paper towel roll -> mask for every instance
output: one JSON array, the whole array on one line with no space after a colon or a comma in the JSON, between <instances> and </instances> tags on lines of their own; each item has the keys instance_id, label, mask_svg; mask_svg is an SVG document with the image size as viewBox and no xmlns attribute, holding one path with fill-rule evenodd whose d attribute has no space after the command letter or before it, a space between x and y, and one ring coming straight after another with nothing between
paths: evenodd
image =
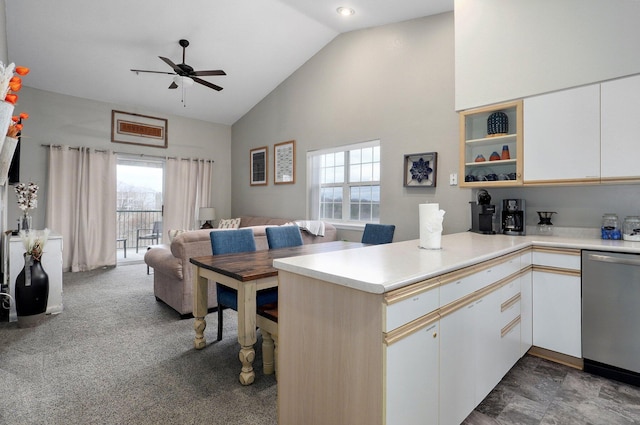
<instances>
[{"instance_id":1,"label":"paper towel roll","mask_svg":"<svg viewBox=\"0 0 640 425\"><path fill-rule=\"evenodd\" d=\"M419 248L432 249L441 249L441 237L443 228L442 224L445 211L440 209L438 203L419 204L420 240Z\"/></svg>"}]
</instances>

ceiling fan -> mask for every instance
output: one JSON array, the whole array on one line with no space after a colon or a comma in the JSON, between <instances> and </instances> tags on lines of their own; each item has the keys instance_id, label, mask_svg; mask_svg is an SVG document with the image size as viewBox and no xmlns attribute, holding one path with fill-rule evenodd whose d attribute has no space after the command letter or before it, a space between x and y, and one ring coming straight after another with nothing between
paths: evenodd
<instances>
[{"instance_id":1,"label":"ceiling fan","mask_svg":"<svg viewBox=\"0 0 640 425\"><path fill-rule=\"evenodd\" d=\"M137 73L143 72L148 73L156 73L174 75L184 78L189 78L195 82L218 91L222 90L224 88L197 77L206 76L214 76L227 75L223 70L214 70L196 71L190 66L185 63L185 53L186 49L189 45L189 41L185 39L182 39L178 41L183 50L182 63L176 64L169 59L161 56L158 57L171 67L174 72L167 72L132 69L130 70ZM179 86L176 83L177 77L168 88L171 89L175 89Z\"/></svg>"}]
</instances>

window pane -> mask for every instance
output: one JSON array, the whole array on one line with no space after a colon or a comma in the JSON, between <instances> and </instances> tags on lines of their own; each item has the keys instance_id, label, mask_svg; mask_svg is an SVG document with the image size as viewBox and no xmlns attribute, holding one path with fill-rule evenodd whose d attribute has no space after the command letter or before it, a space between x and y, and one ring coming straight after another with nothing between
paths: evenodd
<instances>
[{"instance_id":1,"label":"window pane","mask_svg":"<svg viewBox=\"0 0 640 425\"><path fill-rule=\"evenodd\" d=\"M358 202L360 198L360 187L353 187L351 188L350 189L350 200L353 202Z\"/></svg>"},{"instance_id":2,"label":"window pane","mask_svg":"<svg viewBox=\"0 0 640 425\"><path fill-rule=\"evenodd\" d=\"M334 182L337 183L344 183L344 166L338 166L336 167L335 168L335 175Z\"/></svg>"},{"instance_id":3,"label":"window pane","mask_svg":"<svg viewBox=\"0 0 640 425\"><path fill-rule=\"evenodd\" d=\"M375 221L379 221L380 218L379 213L380 208L379 204L375 203L377 204L372 204L372 220Z\"/></svg>"},{"instance_id":4,"label":"window pane","mask_svg":"<svg viewBox=\"0 0 640 425\"><path fill-rule=\"evenodd\" d=\"M362 165L362 171L361 169L362 174L361 181L366 182L368 182L372 181L373 177L373 168L371 163L366 163Z\"/></svg>"},{"instance_id":5,"label":"window pane","mask_svg":"<svg viewBox=\"0 0 640 425\"><path fill-rule=\"evenodd\" d=\"M360 207L360 220L364 220L369 221L371 220L371 205L367 203L363 203Z\"/></svg>"},{"instance_id":6,"label":"window pane","mask_svg":"<svg viewBox=\"0 0 640 425\"><path fill-rule=\"evenodd\" d=\"M323 165L326 167L333 166L334 164L334 154L328 154L323 156L325 160L325 162Z\"/></svg>"},{"instance_id":7,"label":"window pane","mask_svg":"<svg viewBox=\"0 0 640 425\"><path fill-rule=\"evenodd\" d=\"M373 161L376 162L380 162L380 148L379 146L375 146L374 148L373 146Z\"/></svg>"},{"instance_id":8,"label":"window pane","mask_svg":"<svg viewBox=\"0 0 640 425\"><path fill-rule=\"evenodd\" d=\"M361 163L361 149L355 149L357 150L352 150L349 152L350 156L349 155L349 160L351 164L357 164Z\"/></svg>"},{"instance_id":9,"label":"window pane","mask_svg":"<svg viewBox=\"0 0 640 425\"><path fill-rule=\"evenodd\" d=\"M373 166L373 181L380 181L380 164L378 163L374 163Z\"/></svg>"},{"instance_id":10,"label":"window pane","mask_svg":"<svg viewBox=\"0 0 640 425\"><path fill-rule=\"evenodd\" d=\"M374 161L373 160L373 149L371 146L370 148L366 148L362 149L362 158L361 156L362 163L366 163Z\"/></svg>"},{"instance_id":11,"label":"window pane","mask_svg":"<svg viewBox=\"0 0 640 425\"><path fill-rule=\"evenodd\" d=\"M371 198L372 201L375 202L379 203L380 201L380 186L371 186L372 193Z\"/></svg>"},{"instance_id":12,"label":"window pane","mask_svg":"<svg viewBox=\"0 0 640 425\"><path fill-rule=\"evenodd\" d=\"M372 198L371 192L372 194L371 187L369 186L365 186L360 188L360 201L363 202L370 202Z\"/></svg>"},{"instance_id":13,"label":"window pane","mask_svg":"<svg viewBox=\"0 0 640 425\"><path fill-rule=\"evenodd\" d=\"M333 204L333 218L336 219L342 219L342 204L340 203L335 203L337 204Z\"/></svg>"},{"instance_id":14,"label":"window pane","mask_svg":"<svg viewBox=\"0 0 640 425\"><path fill-rule=\"evenodd\" d=\"M359 165L353 165L353 163L350 167L349 176L349 181L352 182L360 182L361 180L360 174L361 166Z\"/></svg>"},{"instance_id":15,"label":"window pane","mask_svg":"<svg viewBox=\"0 0 640 425\"><path fill-rule=\"evenodd\" d=\"M345 152L339 152L334 154L334 159L336 167L337 166L343 166L345 161Z\"/></svg>"},{"instance_id":16,"label":"window pane","mask_svg":"<svg viewBox=\"0 0 640 425\"><path fill-rule=\"evenodd\" d=\"M350 215L351 220L360 220L359 215L359 204L357 203L351 203L350 208L351 206L351 210Z\"/></svg>"},{"instance_id":17,"label":"window pane","mask_svg":"<svg viewBox=\"0 0 640 425\"><path fill-rule=\"evenodd\" d=\"M333 189L333 198L335 202L342 202L342 188L340 187L336 187L334 188Z\"/></svg>"}]
</instances>

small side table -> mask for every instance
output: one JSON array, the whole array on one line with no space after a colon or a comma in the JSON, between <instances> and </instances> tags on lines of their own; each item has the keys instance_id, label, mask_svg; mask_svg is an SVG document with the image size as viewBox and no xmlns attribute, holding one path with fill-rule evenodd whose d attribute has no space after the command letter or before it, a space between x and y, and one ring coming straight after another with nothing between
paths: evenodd
<instances>
[{"instance_id":1,"label":"small side table","mask_svg":"<svg viewBox=\"0 0 640 425\"><path fill-rule=\"evenodd\" d=\"M127 238L117 238L116 240L117 244L119 242L123 242L124 259L125 258L127 257L126 251L127 247Z\"/></svg>"}]
</instances>

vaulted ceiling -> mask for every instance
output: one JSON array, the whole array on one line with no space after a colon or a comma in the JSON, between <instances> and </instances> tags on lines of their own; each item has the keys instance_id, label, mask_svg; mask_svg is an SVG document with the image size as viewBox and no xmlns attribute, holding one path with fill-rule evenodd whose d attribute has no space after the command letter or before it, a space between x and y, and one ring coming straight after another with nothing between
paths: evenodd
<instances>
[{"instance_id":1,"label":"vaulted ceiling","mask_svg":"<svg viewBox=\"0 0 640 425\"><path fill-rule=\"evenodd\" d=\"M178 115L223 124L232 124L340 33L436 14L453 10L453 0L251 0L192 0L179 2L168 0L113 0L101 2L82 0L5 0L8 61L31 68L31 73L23 79L25 86L73 96L128 106L158 113ZM197 70L223 69L227 76L207 76L201 78L224 88L220 92L198 84L186 88L168 89L174 76L161 73L134 73L130 69L172 72L171 67L157 56L163 56L178 64L182 62L182 49L178 43L180 39L189 39L185 62ZM349 17L340 16L335 10L341 6L352 7L356 13Z\"/></svg>"}]
</instances>

